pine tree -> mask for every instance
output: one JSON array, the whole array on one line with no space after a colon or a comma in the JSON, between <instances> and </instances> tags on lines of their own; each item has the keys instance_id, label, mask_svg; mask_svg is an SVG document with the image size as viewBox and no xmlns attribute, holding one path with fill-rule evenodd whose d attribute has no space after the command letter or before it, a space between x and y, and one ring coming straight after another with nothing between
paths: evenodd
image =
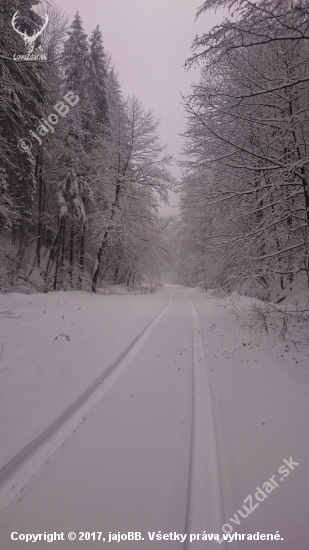
<instances>
[{"instance_id":1,"label":"pine tree","mask_svg":"<svg viewBox=\"0 0 309 550\"><path fill-rule=\"evenodd\" d=\"M68 245L70 250L71 266L72 268L73 256L79 256L80 274L84 272L87 222L87 208L91 195L89 183L92 171L89 155L90 144L92 140L92 129L89 120L94 109L92 103L90 90L89 75L90 60L87 36L84 32L81 19L77 12L70 29L69 36L64 45L64 91L69 91L79 96L79 103L67 113L64 130L62 132L62 151L59 159L60 163L65 165L64 173L58 175L61 181L68 181L67 174L73 171L78 182L84 182L83 187L87 188L87 192L81 194L84 216L74 216L71 220L71 227L69 240L67 244L67 232L63 229L66 217L61 211L61 204L58 202L58 219L49 262L56 261L56 270L54 284L55 289L57 285L57 276L59 265L63 262L59 258L64 256ZM75 249L74 238L78 230L79 234L79 254Z\"/></svg>"},{"instance_id":2,"label":"pine tree","mask_svg":"<svg viewBox=\"0 0 309 550\"><path fill-rule=\"evenodd\" d=\"M84 31L79 13L77 12L71 26L71 30L68 32L69 37L64 46L64 62L65 74L66 88L73 91L81 93L82 99L85 99L85 92L88 86L89 50L87 39L87 36Z\"/></svg>"},{"instance_id":3,"label":"pine tree","mask_svg":"<svg viewBox=\"0 0 309 550\"><path fill-rule=\"evenodd\" d=\"M102 35L98 25L93 32L90 39L90 82L92 89L92 93L94 97L95 109L97 119L103 124L109 122L109 107L107 87L107 78L108 78L106 66L106 57L104 51Z\"/></svg>"}]
</instances>

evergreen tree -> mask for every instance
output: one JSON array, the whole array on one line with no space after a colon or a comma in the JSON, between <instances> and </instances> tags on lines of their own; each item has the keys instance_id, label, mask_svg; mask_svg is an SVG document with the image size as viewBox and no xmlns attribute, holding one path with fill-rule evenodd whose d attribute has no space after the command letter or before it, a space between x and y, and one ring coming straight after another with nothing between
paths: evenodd
<instances>
[{"instance_id":1,"label":"evergreen tree","mask_svg":"<svg viewBox=\"0 0 309 550\"><path fill-rule=\"evenodd\" d=\"M87 36L84 32L81 19L77 12L69 31L69 37L64 45L64 83L63 88L65 92L70 92L79 97L79 102L70 111L67 115L62 132L62 151L59 158L60 164L64 166L63 170L58 174L60 182L65 182L67 188L67 181L79 181L80 196L83 206L83 216L69 216L63 209L63 201L59 200L62 195L58 193L57 211L53 242L50 253L48 267L45 272L45 280L49 273L54 262L55 266L53 288L57 290L57 285L63 282L58 277L60 267L62 267L69 246L70 268L72 274L73 255L79 257L80 274L84 272L86 239L87 215L87 206L91 198L90 185L92 170L89 155L90 144L92 140L91 124L89 120L93 111L90 91L89 74L90 60ZM70 217L70 231L68 236L66 229L66 217ZM79 252L77 252L74 241L76 234L79 234L78 240ZM67 174L75 174L73 179ZM63 187L63 183L60 183L60 191Z\"/></svg>"},{"instance_id":2,"label":"evergreen tree","mask_svg":"<svg viewBox=\"0 0 309 550\"><path fill-rule=\"evenodd\" d=\"M85 92L88 87L89 49L87 40L87 36L84 31L79 13L77 12L75 16L69 32L68 31L69 37L64 46L64 63L66 88L73 91L78 92L85 100Z\"/></svg>"},{"instance_id":3,"label":"evergreen tree","mask_svg":"<svg viewBox=\"0 0 309 550\"><path fill-rule=\"evenodd\" d=\"M98 25L93 32L90 39L90 82L94 99L96 116L101 123L108 122L109 120L109 109L107 85L107 78L108 78L106 66L106 57L104 51L102 35Z\"/></svg>"}]
</instances>

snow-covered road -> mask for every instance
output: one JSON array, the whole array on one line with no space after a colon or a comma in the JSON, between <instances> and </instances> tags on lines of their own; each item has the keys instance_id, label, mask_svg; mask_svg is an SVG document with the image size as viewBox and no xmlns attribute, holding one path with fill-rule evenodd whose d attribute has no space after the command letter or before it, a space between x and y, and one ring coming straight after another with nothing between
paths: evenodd
<instances>
[{"instance_id":1,"label":"snow-covered road","mask_svg":"<svg viewBox=\"0 0 309 550\"><path fill-rule=\"evenodd\" d=\"M103 531L107 541L109 532L142 532L145 537L143 548L153 548L156 543L148 540L147 533L155 531L185 533L190 463L192 417L192 315L190 302L181 290L174 290L169 304L163 316L144 340L141 350L122 375L92 410L79 428L63 445L47 464L43 466L30 484L19 502L3 514L2 536L7 548L22 547L27 543L11 541L9 535L12 531L40 533L43 525L46 532L84 532ZM52 543L62 548L72 547L72 541ZM137 542L124 542L120 544L129 549L136 547ZM83 547L85 541L75 541L74 548ZM91 543L92 547L101 547L102 543ZM169 547L179 546L179 542L172 542Z\"/></svg>"},{"instance_id":2,"label":"snow-covered road","mask_svg":"<svg viewBox=\"0 0 309 550\"><path fill-rule=\"evenodd\" d=\"M252 331L233 314L227 303L193 290L170 287L157 295L155 301L162 306L156 310L153 299L149 303L153 313L150 318L143 317L144 327L155 318L106 378L54 431L46 440L38 443L31 456L26 453L12 477L3 480L0 502L9 501L8 493L20 484L12 503L2 510L0 517L0 539L3 550L28 548L30 543L12 540L11 533L65 533L65 540L52 542L52 548L111 548L135 549L206 548L256 549L277 547L283 550L307 550L309 535L307 516L309 506L308 445L309 381L307 352L297 352L297 364L282 342L271 342L268 337ZM188 546L187 542L150 540L147 533L222 533L223 523L232 526L224 529L230 533L280 533L280 541L243 541L223 543L197 541ZM144 541L108 542L109 533L141 532ZM68 532L101 532L106 541L67 540ZM260 502L247 517L242 503L250 494L253 498L251 507ZM297 465L290 464L287 475L277 471L292 456ZM264 486L264 496L254 494L272 477L276 484ZM132 308L132 325L135 315L142 319L140 309ZM49 542L37 541L34 548L46 548ZM246 313L246 299L237 306ZM130 296L137 304L141 297Z\"/></svg>"}]
</instances>

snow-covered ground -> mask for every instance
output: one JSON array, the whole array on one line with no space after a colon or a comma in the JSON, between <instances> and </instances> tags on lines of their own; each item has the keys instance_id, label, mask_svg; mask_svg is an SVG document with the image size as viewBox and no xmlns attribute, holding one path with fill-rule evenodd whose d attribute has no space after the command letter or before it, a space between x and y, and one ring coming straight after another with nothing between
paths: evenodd
<instances>
[{"instance_id":1,"label":"snow-covered ground","mask_svg":"<svg viewBox=\"0 0 309 550\"><path fill-rule=\"evenodd\" d=\"M166 305L168 298L168 290L155 295L99 296L77 291L27 295L16 293L0 296L0 463L0 469L30 441L37 436L46 428L75 400L88 388L103 371L117 359L146 326Z\"/></svg>"},{"instance_id":2,"label":"snow-covered ground","mask_svg":"<svg viewBox=\"0 0 309 550\"><path fill-rule=\"evenodd\" d=\"M183 548L183 542L150 540L147 533L222 533L223 521L226 533L280 533L280 541L230 541L225 546L234 549L273 548L307 550L309 534L307 515L309 507L309 446L307 425L309 416L309 351L307 347L280 340L274 327L267 333L253 328L250 308L252 300L244 297L218 298L194 289L167 286L153 296L94 296L76 292L26 296L15 294L0 297L2 352L0 366L1 413L0 418L1 458L3 466L69 407L130 345L152 320L156 318L138 342L139 347L130 357L121 372L72 435L47 459L38 472L0 515L0 548L27 548L29 543L10 540L10 533L103 532L107 542L109 533L143 532L144 541L109 542L111 546L132 550L136 548ZM102 548L102 541L53 541L54 548ZM217 543L196 541L188 545L186 540L184 548L215 548ZM36 548L45 548L48 542L37 541ZM204 378L205 356L208 372ZM254 511L247 513L243 503ZM264 490L255 496L258 487Z\"/></svg>"},{"instance_id":3,"label":"snow-covered ground","mask_svg":"<svg viewBox=\"0 0 309 550\"><path fill-rule=\"evenodd\" d=\"M309 408L309 347L279 340L280 326L268 334L253 328L251 305L256 301L249 298L237 296L233 299L217 299L193 290L190 295L196 304L200 316L204 340L204 347L210 373L214 405L224 503L225 520L239 533L275 533L278 529L284 540L277 542L247 542L229 543L230 548L271 548L275 545L285 549L307 550L309 531L307 517L309 506L309 441L308 430ZM242 509L243 502L249 495L253 496L253 506L258 502L254 497L256 487L260 487L274 475L277 486L247 518L234 517L239 508L246 516L246 511ZM282 478L278 470L291 456L299 465ZM236 521L241 520L240 526L228 520L231 516ZM297 341L297 326L293 335Z\"/></svg>"}]
</instances>

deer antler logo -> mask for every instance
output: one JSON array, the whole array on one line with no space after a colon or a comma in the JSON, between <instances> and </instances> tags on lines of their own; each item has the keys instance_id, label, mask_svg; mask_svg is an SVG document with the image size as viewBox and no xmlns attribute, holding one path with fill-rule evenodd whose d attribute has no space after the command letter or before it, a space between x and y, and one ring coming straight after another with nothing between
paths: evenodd
<instances>
[{"instance_id":1,"label":"deer antler logo","mask_svg":"<svg viewBox=\"0 0 309 550\"><path fill-rule=\"evenodd\" d=\"M24 40L26 49L28 54L31 54L33 51L35 42L39 35L41 34L48 24L49 18L47 14L45 14L44 20L44 24L40 30L36 32L34 31L32 35L28 36L26 32L22 32L19 27L16 27L16 21L19 17L19 13L20 12L16 11L13 16L11 21L13 29L19 34L20 34L23 39Z\"/></svg>"}]
</instances>

